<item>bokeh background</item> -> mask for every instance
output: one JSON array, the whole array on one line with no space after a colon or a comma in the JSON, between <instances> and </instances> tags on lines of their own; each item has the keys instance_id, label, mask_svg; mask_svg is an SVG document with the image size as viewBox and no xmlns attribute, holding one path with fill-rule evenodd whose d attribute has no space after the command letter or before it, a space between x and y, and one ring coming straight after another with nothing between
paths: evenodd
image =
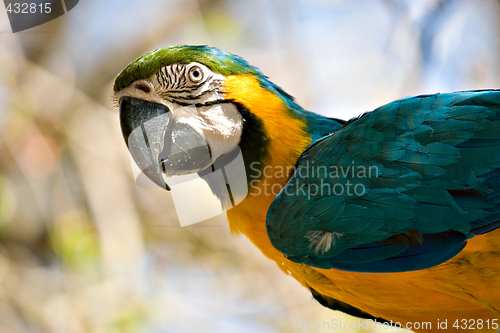
<instances>
[{"instance_id":1,"label":"bokeh background","mask_svg":"<svg viewBox=\"0 0 500 333\"><path fill-rule=\"evenodd\" d=\"M167 0L82 0L71 12L45 25L12 34L5 11L0 7L0 333L37 332L63 333L140 332L153 333L196 332L329 332L333 329L305 329L303 323L330 322L334 319L352 322L357 319L325 309L314 301L308 291L270 262L242 236L231 236L224 215L185 228L180 228L169 192L143 189L135 186L128 154L118 126L118 114L110 99L113 79L131 60L155 48L178 44L208 44L239 55L258 67L308 110L346 119L407 95L484 88L500 88L500 4L493 0Z\"/></svg>"}]
</instances>

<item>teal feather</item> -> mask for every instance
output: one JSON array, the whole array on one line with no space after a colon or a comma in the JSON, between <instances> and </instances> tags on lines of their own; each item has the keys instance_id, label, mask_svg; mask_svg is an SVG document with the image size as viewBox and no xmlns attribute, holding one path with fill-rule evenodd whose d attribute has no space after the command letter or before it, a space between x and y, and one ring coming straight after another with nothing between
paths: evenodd
<instances>
[{"instance_id":1,"label":"teal feather","mask_svg":"<svg viewBox=\"0 0 500 333\"><path fill-rule=\"evenodd\" d=\"M324 174L304 178L296 173L274 200L268 211L267 219L268 235L273 245L291 260L323 268L333 268L366 272L394 272L427 268L447 260L458 253L465 245L466 239L500 226L500 177L500 91L472 91L449 94L428 95L406 98L389 104L347 122L333 133L314 142L300 157L297 166L323 166L377 168L376 176L360 177L353 173L340 174L335 177ZM346 188L348 184L362 186L364 193L328 193L304 194L297 190L303 183L309 187L327 184L334 188ZM381 242L404 232L414 228L424 235L424 243L406 247Z\"/></svg>"}]
</instances>

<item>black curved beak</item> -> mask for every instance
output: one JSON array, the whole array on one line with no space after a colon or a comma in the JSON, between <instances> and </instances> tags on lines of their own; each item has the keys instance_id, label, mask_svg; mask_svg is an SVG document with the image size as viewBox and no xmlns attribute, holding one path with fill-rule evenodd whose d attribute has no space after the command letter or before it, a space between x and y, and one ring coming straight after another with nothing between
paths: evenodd
<instances>
[{"instance_id":1,"label":"black curved beak","mask_svg":"<svg viewBox=\"0 0 500 333\"><path fill-rule=\"evenodd\" d=\"M120 101L120 121L122 133L132 157L143 173L152 181L162 189L171 190L163 178L163 174L169 176L193 173L204 169L212 164L209 145L201 134L189 125L172 121L172 112L164 105L131 97L123 97Z\"/></svg>"},{"instance_id":2,"label":"black curved beak","mask_svg":"<svg viewBox=\"0 0 500 333\"><path fill-rule=\"evenodd\" d=\"M120 101L120 123L123 136L133 159L144 174L152 181L162 189L170 190L170 188L163 179L160 167L157 161L157 157L162 150L164 134L171 118L172 114L166 106L159 104L131 97L123 97Z\"/></svg>"}]
</instances>

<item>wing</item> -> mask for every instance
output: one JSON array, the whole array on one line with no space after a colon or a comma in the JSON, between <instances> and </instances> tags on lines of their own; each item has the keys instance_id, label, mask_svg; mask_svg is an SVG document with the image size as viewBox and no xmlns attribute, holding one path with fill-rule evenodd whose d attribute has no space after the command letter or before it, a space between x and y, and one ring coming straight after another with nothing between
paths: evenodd
<instances>
[{"instance_id":1,"label":"wing","mask_svg":"<svg viewBox=\"0 0 500 333\"><path fill-rule=\"evenodd\" d=\"M423 269L437 265L453 257L465 247L466 239L499 227L500 213L500 91L487 90L419 96L399 100L379 108L345 124L343 128L311 145L300 157L293 175L271 204L267 214L267 230L271 243L290 260L320 268L331 268L362 272L397 272Z\"/></svg>"}]
</instances>

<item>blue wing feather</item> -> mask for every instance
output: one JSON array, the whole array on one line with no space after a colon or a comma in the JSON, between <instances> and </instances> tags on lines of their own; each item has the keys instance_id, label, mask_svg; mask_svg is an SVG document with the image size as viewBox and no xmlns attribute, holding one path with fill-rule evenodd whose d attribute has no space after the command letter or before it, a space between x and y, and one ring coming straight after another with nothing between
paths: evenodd
<instances>
[{"instance_id":1,"label":"blue wing feather","mask_svg":"<svg viewBox=\"0 0 500 333\"><path fill-rule=\"evenodd\" d=\"M291 260L321 268L332 268L364 272L396 272L422 269L442 263L460 252L466 244L466 239L500 227L500 91L489 90L418 96L396 101L348 122L336 132L315 142L300 157L296 168L307 168L307 173L295 172L284 189L279 193L268 210L267 219L268 235L273 245ZM421 245L404 246L381 242L412 229L418 230L424 237ZM324 167L333 172L315 174L313 168ZM366 174L372 167L375 174Z\"/></svg>"}]
</instances>

